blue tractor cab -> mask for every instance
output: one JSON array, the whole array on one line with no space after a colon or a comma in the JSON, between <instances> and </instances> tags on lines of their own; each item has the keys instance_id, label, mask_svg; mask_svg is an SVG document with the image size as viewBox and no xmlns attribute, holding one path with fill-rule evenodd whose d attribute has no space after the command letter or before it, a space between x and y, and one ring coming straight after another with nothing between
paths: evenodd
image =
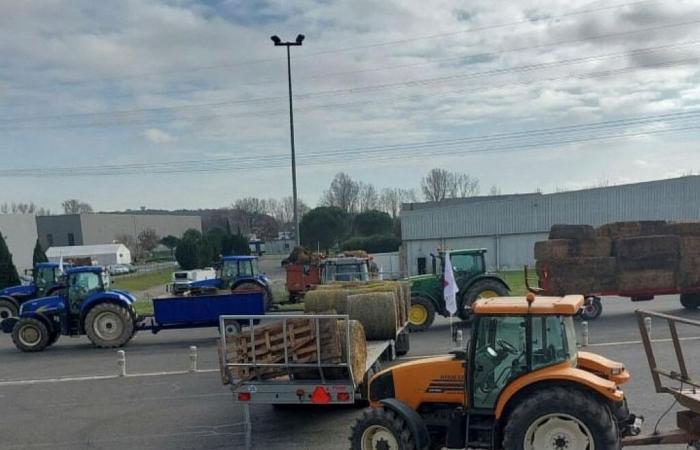
<instances>
[{"instance_id":1,"label":"blue tractor cab","mask_svg":"<svg viewBox=\"0 0 700 450\"><path fill-rule=\"evenodd\" d=\"M222 256L217 267L217 277L212 279L203 280L190 283L188 288L192 294L209 293L215 290L231 290L235 291L246 290L262 290L265 295L265 304L267 309L272 299L272 293L270 289L270 281L267 276L259 271L257 256L240 255Z\"/></svg>"},{"instance_id":2,"label":"blue tractor cab","mask_svg":"<svg viewBox=\"0 0 700 450\"><path fill-rule=\"evenodd\" d=\"M37 265L26 272L31 272L32 280L29 284L9 287L0 290L0 322L10 317L15 317L18 315L20 306L27 301L37 298L51 295L56 291L64 287L63 280L64 269L65 270L73 266L64 264L62 269L59 263L49 262L37 263Z\"/></svg>"},{"instance_id":3,"label":"blue tractor cab","mask_svg":"<svg viewBox=\"0 0 700 450\"><path fill-rule=\"evenodd\" d=\"M56 342L61 335L79 336L85 334L96 346L104 348L121 347L131 339L135 332L136 313L133 308L135 297L127 292L118 290L110 290L109 274L101 266L82 266L68 269L65 273L65 288L55 291L52 295L24 302L20 307L19 316L5 319L0 325L3 331L12 334L13 341L20 350L30 352L40 351Z\"/></svg>"}]
</instances>

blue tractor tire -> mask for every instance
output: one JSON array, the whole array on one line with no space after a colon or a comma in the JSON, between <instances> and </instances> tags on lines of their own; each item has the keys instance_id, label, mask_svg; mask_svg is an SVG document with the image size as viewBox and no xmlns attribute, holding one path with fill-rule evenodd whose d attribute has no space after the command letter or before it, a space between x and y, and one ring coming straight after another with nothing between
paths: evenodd
<instances>
[{"instance_id":1,"label":"blue tractor tire","mask_svg":"<svg viewBox=\"0 0 700 450\"><path fill-rule=\"evenodd\" d=\"M18 309L17 302L12 299L13 298L4 297L0 299L0 322L5 319L12 317L18 317Z\"/></svg>"},{"instance_id":2,"label":"blue tractor tire","mask_svg":"<svg viewBox=\"0 0 700 450\"><path fill-rule=\"evenodd\" d=\"M12 332L12 339L16 347L23 352L38 352L44 350L49 344L51 338L49 329L44 322L36 318L28 317L19 320L15 325Z\"/></svg>"},{"instance_id":3,"label":"blue tractor tire","mask_svg":"<svg viewBox=\"0 0 700 450\"><path fill-rule=\"evenodd\" d=\"M115 303L105 302L97 304L88 311L85 317L84 324L85 332L90 340L96 347L103 348L116 348L121 347L128 343L134 335L135 323L134 318L129 308Z\"/></svg>"}]
</instances>

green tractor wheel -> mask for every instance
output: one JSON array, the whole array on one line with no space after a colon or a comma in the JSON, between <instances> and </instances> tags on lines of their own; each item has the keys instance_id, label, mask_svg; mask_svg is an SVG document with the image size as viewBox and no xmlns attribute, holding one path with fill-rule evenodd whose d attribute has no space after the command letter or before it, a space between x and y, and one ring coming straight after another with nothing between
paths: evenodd
<instances>
[{"instance_id":1,"label":"green tractor wheel","mask_svg":"<svg viewBox=\"0 0 700 450\"><path fill-rule=\"evenodd\" d=\"M490 298L504 296L508 296L508 290L504 284L498 281L491 279L483 279L472 284L467 290L463 297L458 309L458 314L461 320L471 320L471 305L477 300L485 298Z\"/></svg>"},{"instance_id":2,"label":"green tractor wheel","mask_svg":"<svg viewBox=\"0 0 700 450\"><path fill-rule=\"evenodd\" d=\"M419 296L411 296L411 305L409 311L409 327L411 332L423 331L429 328L432 324L435 318L436 309L432 301L427 298Z\"/></svg>"}]
</instances>

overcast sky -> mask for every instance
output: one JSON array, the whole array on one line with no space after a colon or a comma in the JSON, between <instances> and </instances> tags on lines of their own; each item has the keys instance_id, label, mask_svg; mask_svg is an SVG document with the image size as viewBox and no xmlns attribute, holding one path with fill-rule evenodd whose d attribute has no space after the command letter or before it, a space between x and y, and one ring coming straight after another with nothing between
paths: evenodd
<instances>
[{"instance_id":1,"label":"overcast sky","mask_svg":"<svg viewBox=\"0 0 700 450\"><path fill-rule=\"evenodd\" d=\"M299 32L307 36L302 47L292 47L299 196L313 205L336 172L345 171L356 179L384 187L417 188L421 178L432 166L465 172L480 179L483 193L495 184L505 193L623 183L683 175L700 169L700 84L700 1L481 0L477 1L422 0L168 1L0 0L0 201L33 201L56 212L65 198L80 198L100 210L132 208L198 208L226 206L241 196L282 197L291 194L285 49L272 46L273 33L292 41Z\"/></svg>"}]
</instances>

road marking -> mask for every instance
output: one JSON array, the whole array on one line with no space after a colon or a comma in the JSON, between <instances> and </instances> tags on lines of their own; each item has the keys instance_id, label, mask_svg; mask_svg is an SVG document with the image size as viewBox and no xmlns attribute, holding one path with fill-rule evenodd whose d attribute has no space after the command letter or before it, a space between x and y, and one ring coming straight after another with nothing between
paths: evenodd
<instances>
[{"instance_id":1,"label":"road marking","mask_svg":"<svg viewBox=\"0 0 700 450\"><path fill-rule=\"evenodd\" d=\"M6 381L0 381L0 387L7 386L36 385L35 384L61 383L68 382L92 381L135 378L180 375L196 373L206 373L219 372L219 369L203 369L196 372L190 372L189 370L177 371L170 371L143 373L127 374L126 376L114 375L107 375L61 377L57 378L45 379L14 380Z\"/></svg>"}]
</instances>

